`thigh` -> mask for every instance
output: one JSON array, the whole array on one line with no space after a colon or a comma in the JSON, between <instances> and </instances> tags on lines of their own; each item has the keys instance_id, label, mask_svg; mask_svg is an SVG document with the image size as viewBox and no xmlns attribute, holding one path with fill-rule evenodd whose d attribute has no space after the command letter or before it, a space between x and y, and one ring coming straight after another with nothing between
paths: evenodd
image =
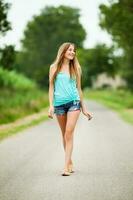
<instances>
[{"instance_id":1,"label":"thigh","mask_svg":"<svg viewBox=\"0 0 133 200\"><path fill-rule=\"evenodd\" d=\"M75 111L67 112L67 116L66 129L67 132L73 132L75 128L77 120L78 120L79 116L81 111L79 110L73 110Z\"/></svg>"},{"instance_id":2,"label":"thigh","mask_svg":"<svg viewBox=\"0 0 133 200\"><path fill-rule=\"evenodd\" d=\"M58 122L63 135L64 135L66 127L67 118L67 114L65 113L66 114L56 115L56 117Z\"/></svg>"}]
</instances>

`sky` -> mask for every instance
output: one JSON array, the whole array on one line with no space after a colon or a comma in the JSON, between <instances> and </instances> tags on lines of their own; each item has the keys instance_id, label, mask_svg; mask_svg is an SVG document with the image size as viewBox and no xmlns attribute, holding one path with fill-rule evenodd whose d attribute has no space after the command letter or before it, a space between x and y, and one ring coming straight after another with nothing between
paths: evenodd
<instances>
[{"instance_id":1,"label":"sky","mask_svg":"<svg viewBox=\"0 0 133 200\"><path fill-rule=\"evenodd\" d=\"M32 19L33 15L39 15L41 11L41 9L48 5L53 6L65 5L78 8L80 9L80 15L81 13L80 21L82 24L87 33L87 36L84 45L85 48L89 48L93 47L98 43L106 43L109 47L112 43L110 35L105 31L101 30L102 29L98 26L99 20L99 11L98 7L100 3L108 4L108 0L55 0L47 0L49 1L43 0L4 0L7 2L11 3L11 7L8 13L8 20L11 22L12 26L12 30L7 32L5 37L0 38L0 46L4 46L6 44L11 44L15 45L15 49L17 50L21 49L21 45L20 41L23 37L23 33L27 23L29 21Z\"/></svg>"}]
</instances>

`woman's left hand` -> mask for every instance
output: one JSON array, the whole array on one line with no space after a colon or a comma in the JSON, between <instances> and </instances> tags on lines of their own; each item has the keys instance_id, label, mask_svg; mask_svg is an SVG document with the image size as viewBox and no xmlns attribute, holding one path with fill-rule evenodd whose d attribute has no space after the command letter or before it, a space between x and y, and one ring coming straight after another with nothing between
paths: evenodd
<instances>
[{"instance_id":1,"label":"woman's left hand","mask_svg":"<svg viewBox=\"0 0 133 200\"><path fill-rule=\"evenodd\" d=\"M85 109L82 109L82 113L89 119L87 120L91 120L92 118L92 114Z\"/></svg>"}]
</instances>

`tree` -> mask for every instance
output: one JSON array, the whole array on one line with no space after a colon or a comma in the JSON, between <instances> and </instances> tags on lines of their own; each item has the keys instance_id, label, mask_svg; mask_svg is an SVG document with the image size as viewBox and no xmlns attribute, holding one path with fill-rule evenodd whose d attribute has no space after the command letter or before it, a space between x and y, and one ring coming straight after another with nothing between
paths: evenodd
<instances>
[{"instance_id":1,"label":"tree","mask_svg":"<svg viewBox=\"0 0 133 200\"><path fill-rule=\"evenodd\" d=\"M122 75L126 80L128 84L129 87L133 89L133 1L131 0L119 0L116 2L112 1L112 2L109 6L103 5L105 4L100 5L100 12L101 10L100 19L100 26L111 34L114 41L114 42L118 44L118 47L122 48L124 51L123 61L123 65L121 67L123 71Z\"/></svg>"},{"instance_id":2,"label":"tree","mask_svg":"<svg viewBox=\"0 0 133 200\"><path fill-rule=\"evenodd\" d=\"M2 0L0 0L0 35L6 34L5 33L5 32L11 29L11 25L9 21L7 19L7 14L9 7L10 9L10 4L8 3L4 3L4 1Z\"/></svg>"},{"instance_id":3,"label":"tree","mask_svg":"<svg viewBox=\"0 0 133 200\"><path fill-rule=\"evenodd\" d=\"M0 48L0 66L1 66L10 70L12 69L12 66L15 60L15 53L14 46L12 45L7 45L3 48ZM0 0L0 34L1 36L5 35L5 33L9 30L11 30L11 25L7 18L7 14L9 9L11 5L12 4L6 3L5 4L4 0Z\"/></svg>"},{"instance_id":4,"label":"tree","mask_svg":"<svg viewBox=\"0 0 133 200\"><path fill-rule=\"evenodd\" d=\"M13 66L15 62L15 56L16 58L15 54L15 50L13 45L6 45L5 48L1 49L0 50L0 66L1 66L6 69L11 70L13 69Z\"/></svg>"},{"instance_id":5,"label":"tree","mask_svg":"<svg viewBox=\"0 0 133 200\"><path fill-rule=\"evenodd\" d=\"M82 81L82 86L83 88L87 86L92 86L92 80L95 80L98 74L105 72L110 76L114 77L115 74L119 68L119 61L118 63L119 58L114 56L113 51L114 48L112 47L108 47L104 44L97 44L94 48L90 49L80 49L78 53L80 62L81 64L84 78Z\"/></svg>"},{"instance_id":6,"label":"tree","mask_svg":"<svg viewBox=\"0 0 133 200\"><path fill-rule=\"evenodd\" d=\"M22 52L17 56L19 65L18 70L22 71L28 76L34 79L43 86L48 86L48 78L49 66L55 58L57 51L58 47L64 42L70 41L75 43L78 47L82 47L84 39L85 39L86 33L79 20L80 15L79 13L79 9L66 6L52 7L54 6L47 6L42 10L40 15L34 16L32 20L28 23L26 28L24 32L24 38L20 41L22 41Z\"/></svg>"}]
</instances>

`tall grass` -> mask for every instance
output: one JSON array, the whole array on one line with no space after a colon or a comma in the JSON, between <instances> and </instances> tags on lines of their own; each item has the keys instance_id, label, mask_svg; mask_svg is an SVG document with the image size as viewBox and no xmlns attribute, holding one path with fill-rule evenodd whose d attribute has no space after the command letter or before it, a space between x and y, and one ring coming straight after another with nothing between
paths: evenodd
<instances>
[{"instance_id":1,"label":"tall grass","mask_svg":"<svg viewBox=\"0 0 133 200\"><path fill-rule=\"evenodd\" d=\"M48 104L48 96L47 91L43 91L39 89L37 85L34 81L29 79L23 75L19 74L18 73L14 71L10 71L10 72L1 68L0 69L0 124L2 124L12 122L19 118L26 116L35 112L39 112L42 108L44 108L49 105Z\"/></svg>"},{"instance_id":2,"label":"tall grass","mask_svg":"<svg viewBox=\"0 0 133 200\"><path fill-rule=\"evenodd\" d=\"M24 91L33 89L37 88L37 86L35 82L29 79L28 78L21 74L19 74L15 71L9 71L0 67L0 88L6 88L14 90L22 90Z\"/></svg>"}]
</instances>

